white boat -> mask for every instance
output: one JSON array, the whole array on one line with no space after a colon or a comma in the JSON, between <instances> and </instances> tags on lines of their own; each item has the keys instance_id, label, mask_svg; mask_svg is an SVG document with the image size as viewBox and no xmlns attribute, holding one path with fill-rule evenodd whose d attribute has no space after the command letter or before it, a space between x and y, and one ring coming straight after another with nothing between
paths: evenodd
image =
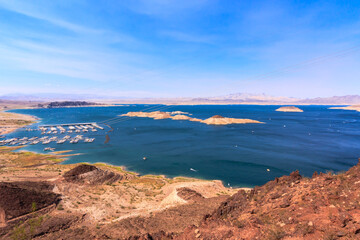
<instances>
[{"instance_id":1,"label":"white boat","mask_svg":"<svg viewBox=\"0 0 360 240\"><path fill-rule=\"evenodd\" d=\"M86 138L85 137L84 142L89 143L93 142L95 139L96 138Z\"/></svg>"},{"instance_id":2,"label":"white boat","mask_svg":"<svg viewBox=\"0 0 360 240\"><path fill-rule=\"evenodd\" d=\"M43 151L54 151L55 149L56 148L47 147L43 149L45 150Z\"/></svg>"},{"instance_id":3,"label":"white boat","mask_svg":"<svg viewBox=\"0 0 360 240\"><path fill-rule=\"evenodd\" d=\"M73 139L69 142L73 144L79 143L78 142L79 140L75 138L76 139Z\"/></svg>"},{"instance_id":4,"label":"white boat","mask_svg":"<svg viewBox=\"0 0 360 240\"><path fill-rule=\"evenodd\" d=\"M61 144L65 142L67 140L64 139L60 139L62 140L58 140L57 143L57 144Z\"/></svg>"}]
</instances>

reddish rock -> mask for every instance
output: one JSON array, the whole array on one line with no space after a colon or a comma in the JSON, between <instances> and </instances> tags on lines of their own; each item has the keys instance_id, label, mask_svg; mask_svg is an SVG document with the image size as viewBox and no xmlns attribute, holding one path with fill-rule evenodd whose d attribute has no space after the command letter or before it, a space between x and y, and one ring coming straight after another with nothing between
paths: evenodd
<instances>
[{"instance_id":1,"label":"reddish rock","mask_svg":"<svg viewBox=\"0 0 360 240\"><path fill-rule=\"evenodd\" d=\"M103 170L98 168L95 166L86 164L82 164L69 171L64 174L64 177L66 181L75 183L84 184L110 184L117 181L122 180L123 176L107 170Z\"/></svg>"}]
</instances>

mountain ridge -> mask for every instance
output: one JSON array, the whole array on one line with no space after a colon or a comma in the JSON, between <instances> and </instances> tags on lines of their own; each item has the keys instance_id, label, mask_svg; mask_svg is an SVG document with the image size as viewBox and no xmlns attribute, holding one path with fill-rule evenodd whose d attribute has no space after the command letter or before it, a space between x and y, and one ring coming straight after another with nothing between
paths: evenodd
<instances>
[{"instance_id":1,"label":"mountain ridge","mask_svg":"<svg viewBox=\"0 0 360 240\"><path fill-rule=\"evenodd\" d=\"M324 105L353 105L360 104L360 95L349 95L325 97L305 98L300 98L281 96L274 96L263 93L259 94L245 93L234 93L226 95L211 97L186 97L182 98L178 97L170 98L151 98L147 97L139 98L119 96L120 97L85 94L74 94L42 93L34 95L24 94L9 94L0 96L0 101L36 101L40 102L61 101L67 100L68 101L75 101L94 100L107 102L128 103L155 103L159 104L163 103L170 104L175 104L179 103L186 104L265 104L274 105L278 104L285 105L291 104L292 105L317 105L315 104Z\"/></svg>"}]
</instances>

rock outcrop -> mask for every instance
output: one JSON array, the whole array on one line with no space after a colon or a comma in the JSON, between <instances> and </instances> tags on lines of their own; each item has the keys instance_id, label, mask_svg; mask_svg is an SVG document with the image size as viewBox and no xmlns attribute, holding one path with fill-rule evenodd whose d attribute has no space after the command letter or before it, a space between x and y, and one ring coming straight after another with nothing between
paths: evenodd
<instances>
[{"instance_id":1,"label":"rock outcrop","mask_svg":"<svg viewBox=\"0 0 360 240\"><path fill-rule=\"evenodd\" d=\"M55 205L61 200L59 195L51 191L55 186L46 182L0 182L0 227L6 227L9 225L13 225L20 221L26 219L26 215L37 212L50 206ZM1 237L1 230L0 235Z\"/></svg>"},{"instance_id":2,"label":"rock outcrop","mask_svg":"<svg viewBox=\"0 0 360 240\"><path fill-rule=\"evenodd\" d=\"M64 174L64 179L69 182L81 184L89 184L93 185L100 184L110 184L120 180L124 177L123 176L107 170L103 170L93 165L83 164L72 169Z\"/></svg>"},{"instance_id":3,"label":"rock outcrop","mask_svg":"<svg viewBox=\"0 0 360 240\"><path fill-rule=\"evenodd\" d=\"M186 187L182 187L182 188L177 189L177 195L183 199L187 201L199 201L205 198L199 193L194 190L191 189Z\"/></svg>"}]
</instances>

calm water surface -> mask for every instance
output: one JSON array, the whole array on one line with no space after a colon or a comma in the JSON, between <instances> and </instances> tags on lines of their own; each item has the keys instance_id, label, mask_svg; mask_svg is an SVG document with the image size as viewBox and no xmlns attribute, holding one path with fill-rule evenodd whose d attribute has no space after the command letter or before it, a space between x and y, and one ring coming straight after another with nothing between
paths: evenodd
<instances>
[{"instance_id":1,"label":"calm water surface","mask_svg":"<svg viewBox=\"0 0 360 240\"><path fill-rule=\"evenodd\" d=\"M141 174L163 174L171 177L178 176L187 176L208 179L220 179L227 185L249 187L262 184L268 181L298 169L304 176L311 176L314 171L343 171L356 164L360 154L360 113L355 111L335 110L329 110L327 106L301 106L303 113L286 113L274 111L280 106L263 106L233 105L231 106L173 106L165 111L182 111L191 113L192 117L204 119L217 114L227 117L248 118L265 122L265 124L244 124L221 126L211 126L196 122L185 121L163 120L155 120L147 118L134 118L110 125L115 129L110 133L108 127L95 133L81 133L85 136L97 138L93 143L64 144L32 145L26 147L27 150L42 152L45 146L54 147L58 150L71 150L82 155L72 157L64 163L87 162L104 162L116 165L122 165ZM152 106L146 105L132 105L128 106L72 108L12 110L14 112L34 115L41 118L41 122L34 124L32 128L42 124L52 124L86 122L100 122L130 111L139 111ZM19 129L8 137L41 136L40 131L28 132ZM105 134L109 134L110 141L105 143ZM144 155L148 160L143 160Z\"/></svg>"}]
</instances>

